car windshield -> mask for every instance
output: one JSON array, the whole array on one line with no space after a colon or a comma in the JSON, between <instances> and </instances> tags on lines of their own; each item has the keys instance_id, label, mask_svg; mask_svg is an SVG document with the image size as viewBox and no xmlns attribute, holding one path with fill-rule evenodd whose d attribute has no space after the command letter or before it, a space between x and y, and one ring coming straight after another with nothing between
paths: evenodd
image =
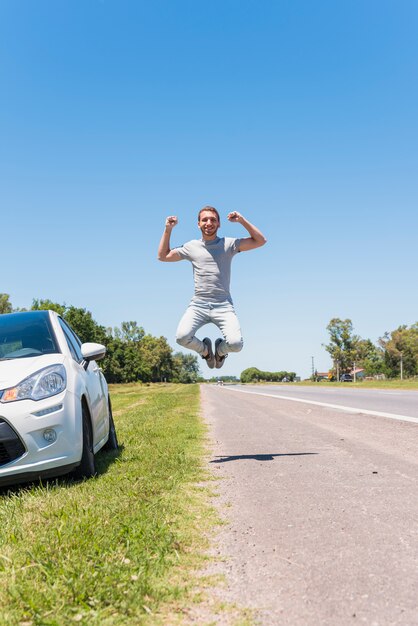
<instances>
[{"instance_id":1,"label":"car windshield","mask_svg":"<svg viewBox=\"0 0 418 626\"><path fill-rule=\"evenodd\" d=\"M59 353L60 351L53 331L50 324L48 311L35 311L33 312L17 313L0 315L0 360L6 360L38 356L44 354Z\"/></svg>"}]
</instances>

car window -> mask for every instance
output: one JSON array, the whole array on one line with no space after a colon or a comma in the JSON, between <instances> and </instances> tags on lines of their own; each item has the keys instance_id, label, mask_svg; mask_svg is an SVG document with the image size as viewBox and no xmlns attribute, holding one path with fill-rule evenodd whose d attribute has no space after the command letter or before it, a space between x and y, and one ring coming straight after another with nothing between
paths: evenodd
<instances>
[{"instance_id":1,"label":"car window","mask_svg":"<svg viewBox=\"0 0 418 626\"><path fill-rule=\"evenodd\" d=\"M80 363L83 359L80 347L82 342L77 341L76 335L71 331L70 327L66 324L62 318L59 318L59 322L63 331L69 348L72 356L76 361Z\"/></svg>"},{"instance_id":2,"label":"car window","mask_svg":"<svg viewBox=\"0 0 418 626\"><path fill-rule=\"evenodd\" d=\"M60 352L53 330L50 324L48 315L43 312L26 312L4 315L0 315L0 359L4 360L8 359L25 358Z\"/></svg>"},{"instance_id":3,"label":"car window","mask_svg":"<svg viewBox=\"0 0 418 626\"><path fill-rule=\"evenodd\" d=\"M70 336L72 336L76 344L80 347L81 347L82 343L79 337L78 336L70 326L64 321L64 323L66 326L70 334Z\"/></svg>"}]
</instances>

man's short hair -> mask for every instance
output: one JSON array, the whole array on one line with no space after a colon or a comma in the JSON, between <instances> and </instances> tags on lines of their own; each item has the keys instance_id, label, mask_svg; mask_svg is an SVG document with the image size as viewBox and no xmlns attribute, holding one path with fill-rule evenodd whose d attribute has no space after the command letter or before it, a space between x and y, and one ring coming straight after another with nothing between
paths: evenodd
<instances>
[{"instance_id":1,"label":"man's short hair","mask_svg":"<svg viewBox=\"0 0 418 626\"><path fill-rule=\"evenodd\" d=\"M200 217L201 213L205 211L209 211L215 213L217 217L219 224L220 222L220 217L218 212L214 207L210 206L204 206L199 212L198 217L198 221L200 221Z\"/></svg>"}]
</instances>

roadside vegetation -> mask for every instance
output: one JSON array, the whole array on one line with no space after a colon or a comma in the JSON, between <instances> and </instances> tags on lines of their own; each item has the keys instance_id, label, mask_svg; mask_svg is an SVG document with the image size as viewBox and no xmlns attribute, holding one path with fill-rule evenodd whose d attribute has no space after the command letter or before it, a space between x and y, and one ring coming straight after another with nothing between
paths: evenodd
<instances>
[{"instance_id":1,"label":"roadside vegetation","mask_svg":"<svg viewBox=\"0 0 418 626\"><path fill-rule=\"evenodd\" d=\"M365 339L354 333L353 322L349 319L332 318L327 326L327 330L329 334L329 343L323 346L330 356L332 365L328 372L313 371L310 380L310 384L318 382L322 384L328 384L340 381L342 375L348 374L353 378L369 378L360 383L364 386L390 388L394 385L398 388L416 388L418 379L418 322L410 326L402 325L390 332L385 332L375 343L369 339ZM272 372L261 371L255 367L250 367L242 372L240 377L241 383L268 382L293 382L299 380L295 373L286 371Z\"/></svg>"},{"instance_id":2,"label":"roadside vegetation","mask_svg":"<svg viewBox=\"0 0 418 626\"><path fill-rule=\"evenodd\" d=\"M201 380L198 360L196 356L173 351L166 338L162 336L156 337L148 333L135 321L123 321L119 327L104 327L96 322L89 310L64 304L60 304L47 299L34 299L29 310L54 310L66 320L83 342L96 342L106 346L106 356L100 364L108 383L157 382L193 383ZM14 309L8 295L0 292L0 314L23 311L28 309Z\"/></svg>"},{"instance_id":3,"label":"roadside vegetation","mask_svg":"<svg viewBox=\"0 0 418 626\"><path fill-rule=\"evenodd\" d=\"M214 514L207 504L207 488L198 483L205 479L202 461L204 453L205 431L199 412L199 391L197 385L146 385L136 384L111 387L114 417L121 448L118 452L98 453L98 476L80 483L65 479L0 491L0 624L27 626L78 624L108 626L119 624L164 624L164 616L183 604L193 580L192 569L202 564L205 532L213 524Z\"/></svg>"},{"instance_id":4,"label":"roadside vegetation","mask_svg":"<svg viewBox=\"0 0 418 626\"><path fill-rule=\"evenodd\" d=\"M332 318L327 327L329 335L329 343L324 346L332 359L333 367L329 373L336 378L343 373L348 373L354 369L361 368L366 377L380 376L388 379L399 378L412 378L418 375L418 322L410 326L402 325L392 331L384 333L375 343L369 339L364 339L354 333L353 322L349 319Z\"/></svg>"},{"instance_id":5,"label":"roadside vegetation","mask_svg":"<svg viewBox=\"0 0 418 626\"><path fill-rule=\"evenodd\" d=\"M95 321L90 311L45 299L33 299L30 310L52 309L61 315L75 331L83 342L97 342L106 346L106 356L100 364L109 383L156 382L189 383L204 382L199 367L199 358L193 354L174 351L164 336L156 337L148 333L135 321L123 321L119 327L104 327ZM418 375L418 322L410 326L402 325L391 331L386 331L375 343L370 339L365 339L354 333L353 322L349 319L332 318L327 326L330 341L322 347L330 355L332 365L328 372L312 372L311 382L324 378L337 382L343 374L358 374L370 378L411 380ZM255 367L249 367L239 374L242 383L267 382L292 382L299 379L294 371L263 371ZM14 309L8 295L0 292L0 314L26 309ZM234 382L237 378L219 375L210 377L210 381Z\"/></svg>"},{"instance_id":6,"label":"roadside vegetation","mask_svg":"<svg viewBox=\"0 0 418 626\"><path fill-rule=\"evenodd\" d=\"M240 379L242 383L248 383L261 381L266 382L293 382L297 376L295 372L282 371L276 372L262 371L255 367L251 367L244 370L241 374Z\"/></svg>"}]
</instances>

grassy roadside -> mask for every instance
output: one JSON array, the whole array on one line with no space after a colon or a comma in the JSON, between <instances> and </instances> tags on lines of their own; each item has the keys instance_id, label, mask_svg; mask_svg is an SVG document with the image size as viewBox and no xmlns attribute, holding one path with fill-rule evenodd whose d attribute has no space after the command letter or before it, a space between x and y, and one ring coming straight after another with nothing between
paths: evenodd
<instances>
[{"instance_id":1,"label":"grassy roadside","mask_svg":"<svg viewBox=\"0 0 418 626\"><path fill-rule=\"evenodd\" d=\"M202 466L205 431L199 415L199 386L171 385L152 386L126 385L111 388L115 424L122 447L120 453L100 453L98 457L99 475L80 484L62 480L0 493L0 624L25 626L78 624L101 625L160 623L159 613L181 601L187 593L187 580L191 567L201 566L204 530L211 526L213 513L206 503L205 488L197 485L204 477Z\"/></svg>"}]
</instances>

